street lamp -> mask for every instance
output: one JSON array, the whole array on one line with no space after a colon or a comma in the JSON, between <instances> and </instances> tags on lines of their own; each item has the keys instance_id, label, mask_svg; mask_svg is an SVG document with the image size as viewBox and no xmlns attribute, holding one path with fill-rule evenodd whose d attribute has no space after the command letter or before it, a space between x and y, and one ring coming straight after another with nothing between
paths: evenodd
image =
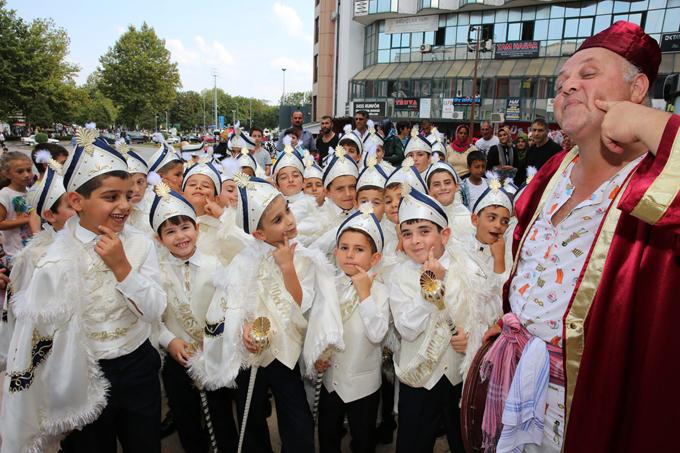
<instances>
[{"instance_id":1,"label":"street lamp","mask_svg":"<svg viewBox=\"0 0 680 453\"><path fill-rule=\"evenodd\" d=\"M284 104L285 98L285 74L286 68L281 68L283 77L283 88L281 102L281 106L285 105Z\"/></svg>"},{"instance_id":2,"label":"street lamp","mask_svg":"<svg viewBox=\"0 0 680 453\"><path fill-rule=\"evenodd\" d=\"M212 68L212 70L211 74L214 80L213 96L214 108L214 126L216 130L217 128L218 123L217 104L216 83L216 79L218 74L216 68Z\"/></svg>"},{"instance_id":3,"label":"street lamp","mask_svg":"<svg viewBox=\"0 0 680 453\"><path fill-rule=\"evenodd\" d=\"M232 124L235 128L236 120L236 110L231 109L232 115Z\"/></svg>"}]
</instances>

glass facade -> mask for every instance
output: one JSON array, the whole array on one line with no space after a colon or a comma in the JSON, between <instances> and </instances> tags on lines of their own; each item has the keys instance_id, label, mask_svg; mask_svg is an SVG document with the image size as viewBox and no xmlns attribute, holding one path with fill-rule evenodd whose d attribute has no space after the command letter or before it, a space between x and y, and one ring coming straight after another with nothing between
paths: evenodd
<instances>
[{"instance_id":1,"label":"glass facade","mask_svg":"<svg viewBox=\"0 0 680 453\"><path fill-rule=\"evenodd\" d=\"M361 73L350 84L350 100L387 98L387 113L393 118L418 116L418 112L398 112L390 108L394 97L431 98L431 118L441 117L442 99L472 96L474 53L468 50L468 40L477 38L474 31L470 36L470 25L476 25L481 31L483 39L493 39L493 42L540 41L539 59L493 60L493 52L480 53L477 81L481 102L476 110L476 118L487 118L490 112L504 112L508 98L520 98L522 121L528 121L538 114L553 122L549 99L553 97L554 78L561 65L587 37L599 32L618 20L625 20L637 23L658 41L662 33L680 31L680 0L658 0L624 1L601 0L597 2L573 2L505 9L440 14L438 31L394 34L385 34L385 21L377 21L366 27L363 60L364 68L375 68L368 74ZM652 98L661 98L662 79L654 83ZM419 0L419 8L435 7L439 2L432 0ZM423 44L433 45L432 52L420 52ZM463 113L468 120L470 107L455 108ZM385 0L375 2L387 5L398 2ZM680 54L676 54L676 65L680 63Z\"/></svg>"}]
</instances>

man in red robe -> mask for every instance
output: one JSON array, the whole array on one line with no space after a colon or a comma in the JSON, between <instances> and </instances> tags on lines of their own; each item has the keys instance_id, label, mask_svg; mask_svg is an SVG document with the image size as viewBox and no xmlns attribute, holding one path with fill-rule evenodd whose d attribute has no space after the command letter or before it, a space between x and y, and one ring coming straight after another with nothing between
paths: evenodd
<instances>
[{"instance_id":1,"label":"man in red robe","mask_svg":"<svg viewBox=\"0 0 680 453\"><path fill-rule=\"evenodd\" d=\"M484 418L485 447L505 451L630 452L670 450L680 421L680 392L675 387L679 381L675 360L679 355L680 271L680 117L647 107L649 90L656 77L661 58L659 45L636 24L621 21L587 40L562 68L556 81L555 114L557 121L577 146L555 156L543 166L515 203L518 222L514 235L515 263L504 294L506 316L486 335L502 334L485 357L482 374L490 379Z\"/></svg>"}]
</instances>

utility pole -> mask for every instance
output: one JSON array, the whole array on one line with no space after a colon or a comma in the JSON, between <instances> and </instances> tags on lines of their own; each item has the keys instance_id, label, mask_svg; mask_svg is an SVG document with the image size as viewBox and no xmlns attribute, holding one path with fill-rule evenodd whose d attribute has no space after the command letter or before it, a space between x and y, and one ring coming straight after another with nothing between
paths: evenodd
<instances>
[{"instance_id":1,"label":"utility pole","mask_svg":"<svg viewBox=\"0 0 680 453\"><path fill-rule=\"evenodd\" d=\"M216 68L212 68L212 70L211 74L214 80L213 96L214 108L214 124L216 130L218 126L217 100L216 85L216 81L218 73Z\"/></svg>"},{"instance_id":2,"label":"utility pole","mask_svg":"<svg viewBox=\"0 0 680 453\"><path fill-rule=\"evenodd\" d=\"M249 98L249 128L252 129L252 98Z\"/></svg>"},{"instance_id":3,"label":"utility pole","mask_svg":"<svg viewBox=\"0 0 680 453\"><path fill-rule=\"evenodd\" d=\"M166 121L166 132L169 131L169 126L168 122L169 124L168 117L168 112L166 109L165 113Z\"/></svg>"},{"instance_id":4,"label":"utility pole","mask_svg":"<svg viewBox=\"0 0 680 453\"><path fill-rule=\"evenodd\" d=\"M236 122L236 110L231 109L233 110L231 110L232 114L232 125L235 126Z\"/></svg>"},{"instance_id":5,"label":"utility pole","mask_svg":"<svg viewBox=\"0 0 680 453\"><path fill-rule=\"evenodd\" d=\"M470 26L468 37L468 51L475 53L473 76L472 97L469 126L469 133L471 138L473 136L475 111L478 87L477 84L477 78L479 58L480 52L484 52L491 51L490 40L484 40L484 47L481 47L481 43L484 38L482 35L483 29L481 26ZM470 48L471 41L470 37L473 31L476 31L476 36L474 44L474 48Z\"/></svg>"},{"instance_id":6,"label":"utility pole","mask_svg":"<svg viewBox=\"0 0 680 453\"><path fill-rule=\"evenodd\" d=\"M283 79L283 86L281 102L281 106L285 105L284 104L285 98L285 91L286 93L285 86L285 74L286 68L280 68L282 69Z\"/></svg>"},{"instance_id":7,"label":"utility pole","mask_svg":"<svg viewBox=\"0 0 680 453\"><path fill-rule=\"evenodd\" d=\"M206 114L205 101L205 97L202 93L201 98L202 98L203 112L203 133L207 132L206 131Z\"/></svg>"}]
</instances>

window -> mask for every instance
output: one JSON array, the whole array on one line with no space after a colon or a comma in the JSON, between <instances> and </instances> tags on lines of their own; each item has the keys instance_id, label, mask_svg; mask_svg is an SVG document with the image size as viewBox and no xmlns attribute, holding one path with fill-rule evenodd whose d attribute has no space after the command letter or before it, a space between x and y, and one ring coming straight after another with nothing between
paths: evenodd
<instances>
[{"instance_id":1,"label":"window","mask_svg":"<svg viewBox=\"0 0 680 453\"><path fill-rule=\"evenodd\" d=\"M613 9L613 1L609 0L605 0L598 3L597 8L597 14L611 14Z\"/></svg>"},{"instance_id":2,"label":"window","mask_svg":"<svg viewBox=\"0 0 680 453\"><path fill-rule=\"evenodd\" d=\"M578 37L587 37L592 36L593 18L589 17L590 18L581 18L579 22Z\"/></svg>"},{"instance_id":3,"label":"window","mask_svg":"<svg viewBox=\"0 0 680 453\"><path fill-rule=\"evenodd\" d=\"M520 40L521 32L521 23L509 23L508 26L507 41L516 41Z\"/></svg>"},{"instance_id":4,"label":"window","mask_svg":"<svg viewBox=\"0 0 680 453\"><path fill-rule=\"evenodd\" d=\"M522 40L526 41L527 40L531 40L533 39L534 31L534 21L532 20L533 21L528 21L523 23L522 26Z\"/></svg>"},{"instance_id":5,"label":"window","mask_svg":"<svg viewBox=\"0 0 680 453\"><path fill-rule=\"evenodd\" d=\"M662 31L664 14L663 10L648 11L645 26L645 33L659 33Z\"/></svg>"},{"instance_id":6,"label":"window","mask_svg":"<svg viewBox=\"0 0 680 453\"><path fill-rule=\"evenodd\" d=\"M314 55L313 62L313 82L316 83L318 79L318 55Z\"/></svg>"},{"instance_id":7,"label":"window","mask_svg":"<svg viewBox=\"0 0 680 453\"><path fill-rule=\"evenodd\" d=\"M551 19L549 24L548 35L548 39L554 40L555 39L561 39L563 30L563 19Z\"/></svg>"},{"instance_id":8,"label":"window","mask_svg":"<svg viewBox=\"0 0 680 453\"><path fill-rule=\"evenodd\" d=\"M548 35L548 26L549 20L537 20L534 24L534 31L533 40L546 40Z\"/></svg>"},{"instance_id":9,"label":"window","mask_svg":"<svg viewBox=\"0 0 680 453\"><path fill-rule=\"evenodd\" d=\"M666 12L664 24L662 32L675 32L680 31L680 8L673 8L671 9L667 9Z\"/></svg>"},{"instance_id":10,"label":"window","mask_svg":"<svg viewBox=\"0 0 680 453\"><path fill-rule=\"evenodd\" d=\"M576 38L578 34L578 25L579 19L566 19L564 29L564 35L563 33L564 38Z\"/></svg>"},{"instance_id":11,"label":"window","mask_svg":"<svg viewBox=\"0 0 680 453\"><path fill-rule=\"evenodd\" d=\"M315 44L318 43L319 37L319 18L317 17L314 22L314 42Z\"/></svg>"},{"instance_id":12,"label":"window","mask_svg":"<svg viewBox=\"0 0 680 453\"><path fill-rule=\"evenodd\" d=\"M611 16L609 15L602 15L596 17L593 32L593 34L596 34L603 30L607 28L611 25Z\"/></svg>"},{"instance_id":13,"label":"window","mask_svg":"<svg viewBox=\"0 0 680 453\"><path fill-rule=\"evenodd\" d=\"M442 46L445 44L446 28L444 27L439 27L437 31L435 33L434 45L437 46Z\"/></svg>"}]
</instances>

